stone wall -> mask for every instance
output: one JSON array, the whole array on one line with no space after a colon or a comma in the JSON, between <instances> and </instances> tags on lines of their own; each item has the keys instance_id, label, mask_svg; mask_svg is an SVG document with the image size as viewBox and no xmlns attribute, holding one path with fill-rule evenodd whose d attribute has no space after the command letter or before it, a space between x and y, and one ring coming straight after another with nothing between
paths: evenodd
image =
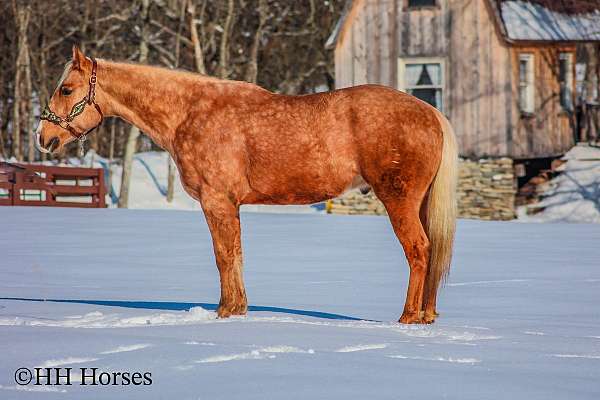
<instances>
[{"instance_id":1,"label":"stone wall","mask_svg":"<svg viewBox=\"0 0 600 400\"><path fill-rule=\"evenodd\" d=\"M459 217L489 220L509 220L515 218L515 208L516 180L514 175L512 159L507 158L498 159L483 159L476 161L461 159L460 164L458 191L458 207ZM386 215L385 208L372 191L366 195L362 195L359 190L353 190L338 198L334 199L327 204L327 212L337 214Z\"/></svg>"},{"instance_id":2,"label":"stone wall","mask_svg":"<svg viewBox=\"0 0 600 400\"><path fill-rule=\"evenodd\" d=\"M515 199L517 188L512 159L508 158L482 159L477 161L461 160L460 165L458 192L458 207L459 217L489 220L510 220L515 218Z\"/></svg>"}]
</instances>

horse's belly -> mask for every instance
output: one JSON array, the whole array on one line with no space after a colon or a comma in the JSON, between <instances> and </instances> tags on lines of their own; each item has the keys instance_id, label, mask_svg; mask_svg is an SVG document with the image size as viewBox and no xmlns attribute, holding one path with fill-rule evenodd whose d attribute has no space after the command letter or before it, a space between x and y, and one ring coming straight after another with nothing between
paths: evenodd
<instances>
[{"instance_id":1,"label":"horse's belly","mask_svg":"<svg viewBox=\"0 0 600 400\"><path fill-rule=\"evenodd\" d=\"M333 170L319 172L313 169L307 171L289 170L285 172L273 173L263 176L259 179L250 179L250 185L254 191L243 202L254 204L308 204L320 202L338 196L351 187L356 179L356 171L348 170L342 172Z\"/></svg>"},{"instance_id":2,"label":"horse's belly","mask_svg":"<svg viewBox=\"0 0 600 400\"><path fill-rule=\"evenodd\" d=\"M255 203L283 204L306 204L318 202L338 196L348 188L359 173L359 167L353 139L345 130L335 127L332 121L320 119L319 128L314 124L299 125L304 128L294 127L265 132L247 138L248 162L248 182L254 193L250 196Z\"/></svg>"}]
</instances>

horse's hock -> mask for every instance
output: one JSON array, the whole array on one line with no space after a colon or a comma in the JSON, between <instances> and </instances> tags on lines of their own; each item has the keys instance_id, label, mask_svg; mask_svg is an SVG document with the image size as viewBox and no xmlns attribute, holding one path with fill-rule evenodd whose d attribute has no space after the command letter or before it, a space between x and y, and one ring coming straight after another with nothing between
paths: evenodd
<instances>
[{"instance_id":1,"label":"horse's hock","mask_svg":"<svg viewBox=\"0 0 600 400\"><path fill-rule=\"evenodd\" d=\"M517 187L512 158L495 158L493 159L482 159L475 161L464 159L460 159L460 166L457 198L459 217L464 218L491 220L510 220L516 218L515 207L515 199ZM332 200L328 207L330 213L339 214L386 215L384 206L371 191L366 195L362 195L359 190L353 190L338 198Z\"/></svg>"}]
</instances>

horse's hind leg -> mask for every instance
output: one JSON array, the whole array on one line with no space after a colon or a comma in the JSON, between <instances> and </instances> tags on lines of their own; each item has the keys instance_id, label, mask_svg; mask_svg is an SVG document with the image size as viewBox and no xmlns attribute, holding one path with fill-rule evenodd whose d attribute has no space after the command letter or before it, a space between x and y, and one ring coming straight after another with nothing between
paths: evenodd
<instances>
[{"instance_id":1,"label":"horse's hind leg","mask_svg":"<svg viewBox=\"0 0 600 400\"><path fill-rule=\"evenodd\" d=\"M212 237L215 257L220 276L221 290L221 296L217 312L219 317L225 318L231 315L242 315L247 313L247 302L242 274L242 263L241 234L238 208L230 202L227 196L221 196L206 190L201 199L203 209Z\"/></svg>"},{"instance_id":2,"label":"horse's hind leg","mask_svg":"<svg viewBox=\"0 0 600 400\"><path fill-rule=\"evenodd\" d=\"M422 310L424 317L424 323L430 323L434 322L435 318L439 316L436 309L437 291L438 293L437 287L435 287L433 277L429 275L431 272L428 266L423 293L423 299ZM423 201L421 208L420 217L421 223L423 227L427 227L427 196Z\"/></svg>"},{"instance_id":3,"label":"horse's hind leg","mask_svg":"<svg viewBox=\"0 0 600 400\"><path fill-rule=\"evenodd\" d=\"M399 320L402 323L423 323L422 310L423 293L429 258L429 242L420 218L419 213L423 196L403 196L399 198L384 198L383 202L386 208L395 233L402 245L410 268L409 282L404 310Z\"/></svg>"}]
</instances>

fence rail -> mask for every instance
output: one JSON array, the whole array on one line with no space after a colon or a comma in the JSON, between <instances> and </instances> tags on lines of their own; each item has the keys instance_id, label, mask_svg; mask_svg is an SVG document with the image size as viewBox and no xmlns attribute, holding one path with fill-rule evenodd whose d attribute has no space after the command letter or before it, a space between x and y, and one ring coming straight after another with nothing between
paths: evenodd
<instances>
[{"instance_id":1,"label":"fence rail","mask_svg":"<svg viewBox=\"0 0 600 400\"><path fill-rule=\"evenodd\" d=\"M34 164L6 163L0 163L0 205L25 206L46 206L69 207L100 208L106 207L105 198L106 193L103 169L49 166Z\"/></svg>"}]
</instances>

